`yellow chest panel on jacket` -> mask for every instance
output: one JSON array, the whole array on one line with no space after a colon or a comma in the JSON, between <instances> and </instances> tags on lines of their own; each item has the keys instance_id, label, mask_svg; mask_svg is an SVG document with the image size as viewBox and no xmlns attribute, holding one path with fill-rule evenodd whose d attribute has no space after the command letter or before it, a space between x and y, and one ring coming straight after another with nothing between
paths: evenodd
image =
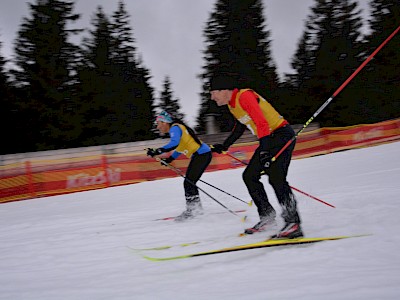
<instances>
[{"instance_id":1,"label":"yellow chest panel on jacket","mask_svg":"<svg viewBox=\"0 0 400 300\"><path fill-rule=\"evenodd\" d=\"M249 90L253 92L257 97L259 101L259 105L262 111L264 116L268 123L270 127L270 131L273 132L277 128L285 121L283 117L274 109L270 103L261 96L255 92L249 89L241 89L237 94L235 100L235 106L234 108L228 105L230 111L235 118L241 123L247 126L252 133L257 136L257 128L254 122L245 110L241 107L239 100L242 93Z\"/></svg>"},{"instance_id":2,"label":"yellow chest panel on jacket","mask_svg":"<svg viewBox=\"0 0 400 300\"><path fill-rule=\"evenodd\" d=\"M175 150L185 155L189 158L200 148L200 146L193 138L189 133L187 129L184 125L180 124L174 124L171 126L179 126L182 131L182 135L179 143L176 149Z\"/></svg>"}]
</instances>

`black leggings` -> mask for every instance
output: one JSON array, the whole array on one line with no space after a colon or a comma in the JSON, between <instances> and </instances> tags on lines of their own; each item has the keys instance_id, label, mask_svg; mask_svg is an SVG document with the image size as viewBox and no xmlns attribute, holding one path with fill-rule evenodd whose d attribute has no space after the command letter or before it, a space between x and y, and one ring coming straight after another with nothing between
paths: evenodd
<instances>
[{"instance_id":1,"label":"black leggings","mask_svg":"<svg viewBox=\"0 0 400 300\"><path fill-rule=\"evenodd\" d=\"M271 206L267 198L264 187L260 180L262 171L265 171L269 178L269 182L273 188L279 202L284 208L284 214L289 214L287 220L293 220L293 222L299 222L296 206L295 199L291 191L289 184L286 179L292 155L295 145L295 141L293 141L278 157L275 162L272 162L269 168L265 170L261 164L260 159L260 148L257 148L243 174L243 179L250 194L251 195L265 195L260 197L252 197L258 209L260 215L264 215L271 210ZM273 132L271 142L268 146L268 150L274 157L295 134L290 125L287 125L278 129Z\"/></svg>"},{"instance_id":2,"label":"black leggings","mask_svg":"<svg viewBox=\"0 0 400 300\"><path fill-rule=\"evenodd\" d=\"M269 177L269 182L277 193L277 195L281 194L281 190L288 184L286 180L293 150L295 146L295 140L281 154L271 165L266 171L266 172ZM263 188L263 185L260 181L261 173L264 169L260 161L260 149L258 146L243 174L243 178L249 192ZM267 150L273 155L276 155L282 148L294 135L293 129L288 125L278 129L272 134L272 141Z\"/></svg>"},{"instance_id":3,"label":"black leggings","mask_svg":"<svg viewBox=\"0 0 400 300\"><path fill-rule=\"evenodd\" d=\"M198 189L195 185L202 175L210 163L212 158L211 152L205 152L207 153L199 154L195 153L191 158L189 165L186 172L186 178L184 181L184 188L186 197L194 196L199 194Z\"/></svg>"}]
</instances>

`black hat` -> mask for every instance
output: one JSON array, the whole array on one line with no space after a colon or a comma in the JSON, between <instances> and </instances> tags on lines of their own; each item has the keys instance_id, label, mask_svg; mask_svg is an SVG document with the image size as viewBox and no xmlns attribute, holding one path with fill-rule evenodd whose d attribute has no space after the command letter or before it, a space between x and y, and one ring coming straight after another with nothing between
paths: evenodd
<instances>
[{"instance_id":1,"label":"black hat","mask_svg":"<svg viewBox=\"0 0 400 300\"><path fill-rule=\"evenodd\" d=\"M232 90L238 87L237 81L233 76L227 75L216 75L211 78L210 83L210 90Z\"/></svg>"}]
</instances>

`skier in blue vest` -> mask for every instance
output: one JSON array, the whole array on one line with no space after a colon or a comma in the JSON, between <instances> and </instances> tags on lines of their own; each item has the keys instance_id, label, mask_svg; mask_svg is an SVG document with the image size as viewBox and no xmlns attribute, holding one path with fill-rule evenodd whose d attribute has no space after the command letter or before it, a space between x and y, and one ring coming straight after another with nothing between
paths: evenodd
<instances>
[{"instance_id":1,"label":"skier in blue vest","mask_svg":"<svg viewBox=\"0 0 400 300\"><path fill-rule=\"evenodd\" d=\"M184 153L190 160L186 173L184 184L186 203L186 210L175 219L175 221L182 221L193 218L195 216L203 213L198 189L196 184L210 163L212 158L211 150L209 146L201 141L196 135L192 129L181 121L172 117L168 112L163 111L156 117L157 129L164 134L169 133L171 139L169 143L157 149L148 149L147 154L152 157L174 150L174 151L169 157L161 159L161 163L164 165L170 163Z\"/></svg>"}]
</instances>

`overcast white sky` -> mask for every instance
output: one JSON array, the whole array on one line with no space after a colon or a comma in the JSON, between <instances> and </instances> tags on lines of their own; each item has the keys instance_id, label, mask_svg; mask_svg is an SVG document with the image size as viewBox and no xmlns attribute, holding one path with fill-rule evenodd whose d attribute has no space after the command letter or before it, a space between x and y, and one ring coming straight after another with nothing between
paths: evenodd
<instances>
[{"instance_id":1,"label":"overcast white sky","mask_svg":"<svg viewBox=\"0 0 400 300\"><path fill-rule=\"evenodd\" d=\"M152 76L151 83L156 92L155 97L159 97L163 82L166 76L170 77L175 98L179 99L184 113L189 124L193 126L199 109L201 85L196 76L201 73L201 67L204 63L201 52L205 49L203 34L204 27L217 0L200 0L196 1L186 0L123 0L131 17L131 23L138 53L142 56L145 66L149 69ZM314 4L314 0L263 0L266 23L266 29L271 32L272 46L271 50L280 75L291 70L290 61L304 27L304 21L310 12L310 6ZM0 0L0 39L2 46L0 53L7 58L13 56L13 45L23 17L31 17L27 4L35 1L17 0ZM75 0L75 12L81 14L81 19L75 23L77 28L90 28L90 20L99 5L103 7L105 13L112 14L118 7L118 0ZM369 12L368 0L357 0L364 12Z\"/></svg>"}]
</instances>

